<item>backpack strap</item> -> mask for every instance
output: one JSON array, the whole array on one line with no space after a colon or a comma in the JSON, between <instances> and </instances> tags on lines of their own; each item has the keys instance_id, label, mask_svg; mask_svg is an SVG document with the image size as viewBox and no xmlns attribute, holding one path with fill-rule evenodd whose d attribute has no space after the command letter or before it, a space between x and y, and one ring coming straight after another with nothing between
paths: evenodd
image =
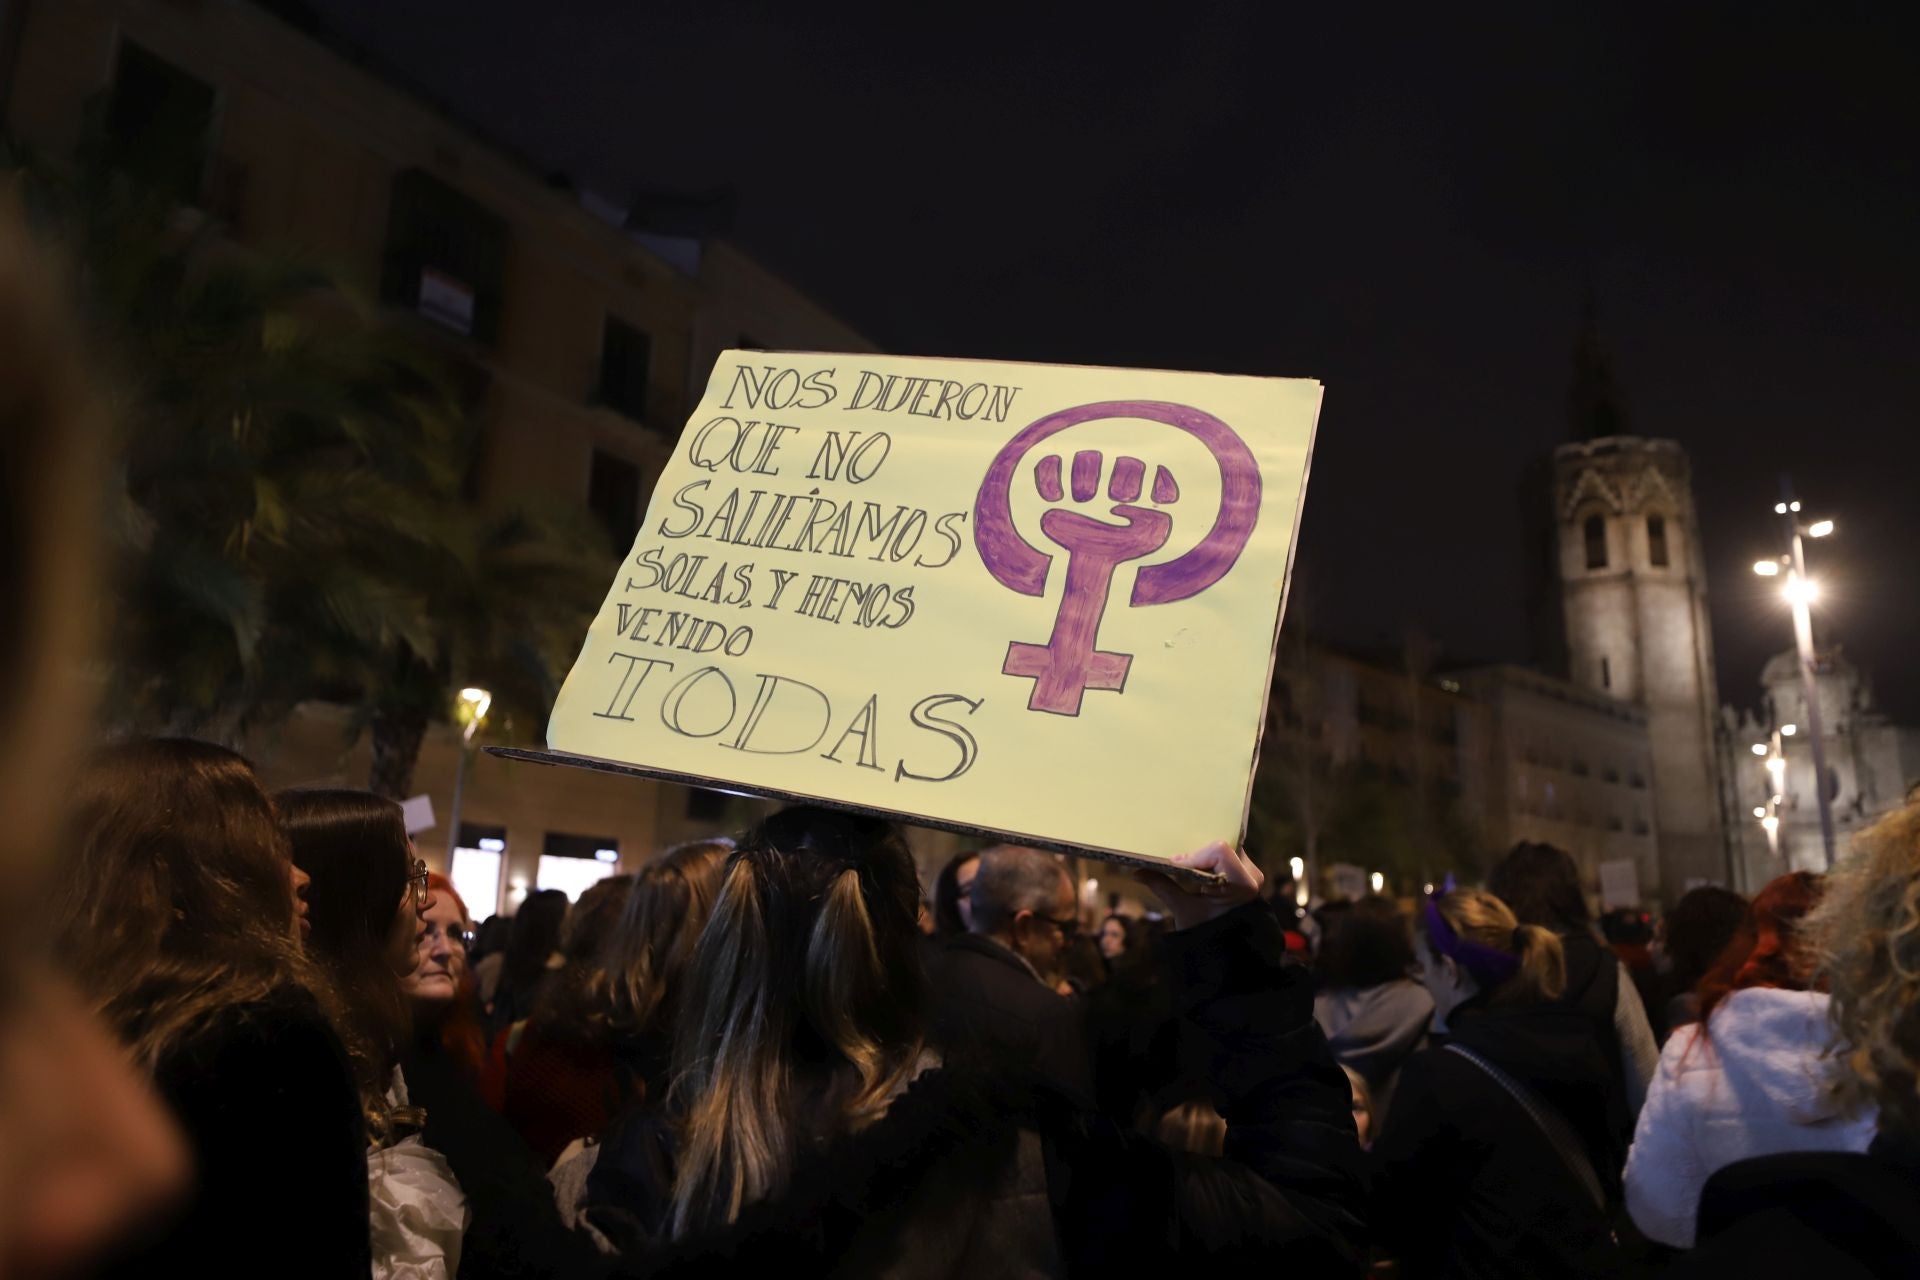
<instances>
[{"instance_id":1,"label":"backpack strap","mask_svg":"<svg viewBox=\"0 0 1920 1280\"><path fill-rule=\"evenodd\" d=\"M1562 1114L1524 1085L1480 1054L1456 1042L1450 1042L1443 1048L1474 1064L1520 1105L1549 1143L1567 1169L1580 1184L1595 1207L1604 1214L1609 1209L1602 1183L1582 1142Z\"/></svg>"}]
</instances>

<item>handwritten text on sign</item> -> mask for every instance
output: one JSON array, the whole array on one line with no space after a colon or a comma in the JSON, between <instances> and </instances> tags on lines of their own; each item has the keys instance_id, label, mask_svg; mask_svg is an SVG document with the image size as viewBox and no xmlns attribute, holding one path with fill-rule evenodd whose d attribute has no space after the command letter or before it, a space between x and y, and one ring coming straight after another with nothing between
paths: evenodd
<instances>
[{"instance_id":1,"label":"handwritten text on sign","mask_svg":"<svg viewBox=\"0 0 1920 1280\"><path fill-rule=\"evenodd\" d=\"M905 358L727 352L655 487L644 522L557 702L548 736L556 750L1111 852L1161 859L1240 832L1320 388L1312 381Z\"/></svg>"}]
</instances>

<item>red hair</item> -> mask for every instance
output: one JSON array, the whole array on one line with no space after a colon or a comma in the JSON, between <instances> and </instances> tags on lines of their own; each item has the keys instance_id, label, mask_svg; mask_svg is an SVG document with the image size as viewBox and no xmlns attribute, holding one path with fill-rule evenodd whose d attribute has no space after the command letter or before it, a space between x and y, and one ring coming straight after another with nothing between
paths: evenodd
<instances>
[{"instance_id":1,"label":"red hair","mask_svg":"<svg viewBox=\"0 0 1920 1280\"><path fill-rule=\"evenodd\" d=\"M1704 1029L1714 1009L1734 991L1751 988L1806 990L1810 987L1811 963L1800 928L1805 918L1819 902L1825 885L1822 876L1801 870L1774 879L1755 896L1743 924L1697 986L1700 1023Z\"/></svg>"},{"instance_id":2,"label":"red hair","mask_svg":"<svg viewBox=\"0 0 1920 1280\"><path fill-rule=\"evenodd\" d=\"M466 1073L470 1081L477 1082L482 1078L488 1054L486 1038L478 1017L478 999L470 960L464 963L450 1010L440 1026L439 1039L442 1046ZM449 879L437 871L428 871L429 892L435 897L446 895L458 907L464 931L471 933L473 921L464 901Z\"/></svg>"}]
</instances>

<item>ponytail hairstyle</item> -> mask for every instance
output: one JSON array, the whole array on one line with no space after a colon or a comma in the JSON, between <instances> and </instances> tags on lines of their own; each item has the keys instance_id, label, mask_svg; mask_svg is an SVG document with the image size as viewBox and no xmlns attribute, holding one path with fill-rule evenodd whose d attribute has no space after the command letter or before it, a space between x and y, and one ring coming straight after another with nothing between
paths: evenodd
<instances>
[{"instance_id":1,"label":"ponytail hairstyle","mask_svg":"<svg viewBox=\"0 0 1920 1280\"><path fill-rule=\"evenodd\" d=\"M1472 976L1494 1005L1536 1004L1558 999L1566 989L1566 970L1563 946L1552 930L1536 925L1523 925L1501 899L1483 890L1458 889L1429 897L1419 921L1420 933L1434 954L1447 956Z\"/></svg>"},{"instance_id":2,"label":"ponytail hairstyle","mask_svg":"<svg viewBox=\"0 0 1920 1280\"><path fill-rule=\"evenodd\" d=\"M856 1131L880 1118L920 1065L923 1043L917 873L900 828L877 818L799 806L777 813L746 835L727 863L713 911L697 943L678 1021L669 1109L683 1118L668 1229L676 1240L736 1220L743 1207L782 1191L803 1148Z\"/></svg>"},{"instance_id":3,"label":"ponytail hairstyle","mask_svg":"<svg viewBox=\"0 0 1920 1280\"><path fill-rule=\"evenodd\" d=\"M1698 985L1700 1026L1705 1030L1712 1011L1736 990L1758 987L1806 991L1812 982L1814 958L1800 931L1803 921L1818 906L1824 889L1824 878L1809 871L1797 871L1773 879L1755 895L1743 924Z\"/></svg>"}]
</instances>

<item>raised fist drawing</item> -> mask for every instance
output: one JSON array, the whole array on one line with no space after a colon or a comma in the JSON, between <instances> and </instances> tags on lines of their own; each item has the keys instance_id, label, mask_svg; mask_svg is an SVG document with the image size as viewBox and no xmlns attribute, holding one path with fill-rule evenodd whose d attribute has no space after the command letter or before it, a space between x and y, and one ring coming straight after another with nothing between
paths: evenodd
<instances>
[{"instance_id":1,"label":"raised fist drawing","mask_svg":"<svg viewBox=\"0 0 1920 1280\"><path fill-rule=\"evenodd\" d=\"M1151 400L1109 400L1057 409L1022 429L994 455L975 498L974 540L984 567L1000 585L1025 597L1045 597L1057 557L1027 539L1013 522L1013 488L1029 480L1048 507L1039 520L1042 538L1067 552L1064 589L1050 638L1045 644L1010 642L1002 673L1034 680L1028 709L1078 717L1086 690L1123 692L1133 655L1098 649L1098 635L1117 567L1152 555L1170 541L1177 511L1182 526L1207 526L1196 545L1178 556L1139 567L1126 606L1149 607L1187 600L1209 589L1233 568L1260 518L1262 483L1260 468L1247 444L1224 421L1194 406ZM1043 443L1069 428L1106 419L1128 419L1161 424L1203 444L1220 470L1219 501L1180 505L1181 490L1169 468L1155 465L1150 497L1143 498L1149 463L1124 454L1114 459L1103 499L1100 485L1108 460L1096 449L1074 453L1069 471L1058 452L1041 456Z\"/></svg>"},{"instance_id":2,"label":"raised fist drawing","mask_svg":"<svg viewBox=\"0 0 1920 1280\"><path fill-rule=\"evenodd\" d=\"M1115 460L1107 488L1111 514L1123 522L1118 524L1063 506L1055 506L1041 516L1041 532L1068 552L1065 591L1050 639L1045 646L1018 642L1010 645L1002 673L1036 679L1028 708L1072 716L1077 715L1086 689L1123 691L1131 655L1098 650L1096 644L1114 572L1122 564L1148 555L1165 545L1174 527L1171 513L1139 504L1147 465L1139 459L1124 455ZM1033 470L1038 494L1048 503L1061 503L1070 494L1075 504L1095 501L1105 461L1100 451L1082 450L1075 454L1065 490L1062 483L1062 459L1057 453L1042 457ZM1170 470L1156 467L1151 500L1163 506L1178 502L1179 488Z\"/></svg>"}]
</instances>

